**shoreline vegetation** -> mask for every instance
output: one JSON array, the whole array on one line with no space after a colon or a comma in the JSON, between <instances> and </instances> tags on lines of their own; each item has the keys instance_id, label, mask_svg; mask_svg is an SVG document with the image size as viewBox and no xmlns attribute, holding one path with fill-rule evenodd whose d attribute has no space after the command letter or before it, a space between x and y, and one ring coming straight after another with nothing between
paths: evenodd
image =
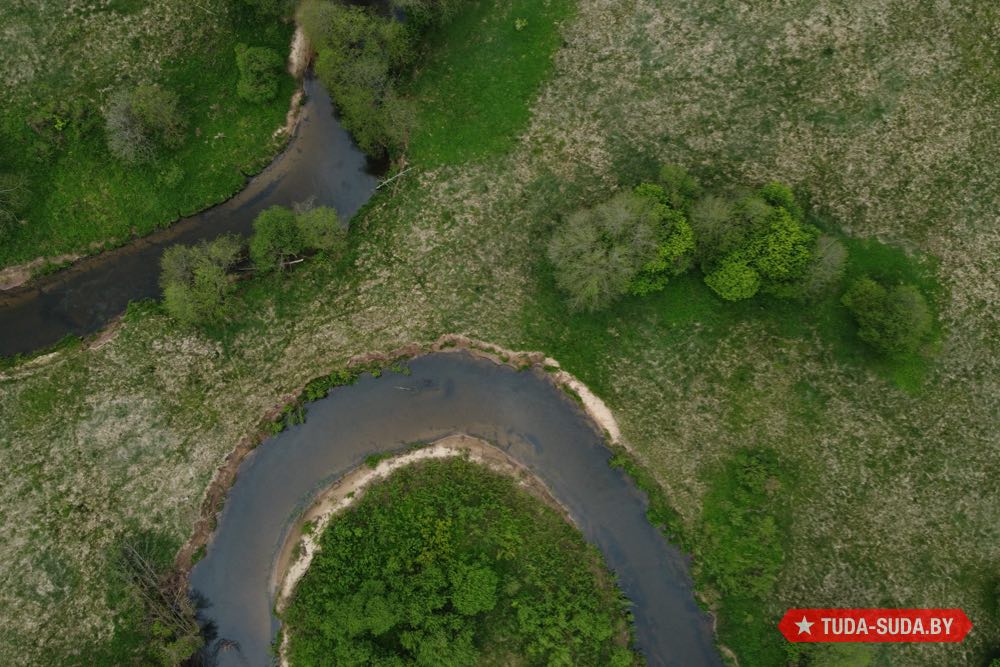
<instances>
[{"instance_id":1,"label":"shoreline vegetation","mask_svg":"<svg viewBox=\"0 0 1000 667\"><path fill-rule=\"evenodd\" d=\"M554 498L542 482L527 469L487 442L474 437L459 434L450 436L380 460L353 470L320 492L292 527L285 539L274 572L276 587L279 592L276 603L276 612L281 617L293 599L295 588L307 572L319 546L320 538L330 521L347 511L360 500L368 487L380 484L402 467L417 465L424 461L458 458L515 480L518 488L559 514L568 524L576 528L566 510ZM289 666L288 653L290 629L283 627L280 637L279 659L282 665Z\"/></svg>"},{"instance_id":2,"label":"shoreline vegetation","mask_svg":"<svg viewBox=\"0 0 1000 667\"><path fill-rule=\"evenodd\" d=\"M9 89L6 109L0 118L0 178L12 178L24 196L14 204L0 199L0 212L11 214L0 222L0 289L7 290L30 283L33 277L58 270L82 258L114 248L227 201L243 190L248 179L264 170L285 147L301 95L302 54L291 25L268 11L257 11L247 3L216 0L189 7L173 0L136 13L109 8L104 14L52 18L53 40L61 39L57 27L65 22L68 35L84 26L85 40L104 40L72 66L65 76L50 75L39 82L37 73ZM156 62L145 70L127 71L112 82L94 64L121 48L154 48L138 41L129 47L98 37L102 20L140 30L151 40L163 40ZM173 113L171 140L162 141L114 108L132 89L155 91L148 101L150 123L162 122ZM250 76L265 76L268 82L251 101L236 93L246 91L234 52L248 43L269 58L280 58L288 67L272 59ZM181 41L163 21L191 22L196 27ZM111 141L119 130L130 155L116 156ZM145 62L142 56L115 54L127 60L116 68ZM21 38L15 30L7 38Z\"/></svg>"},{"instance_id":3,"label":"shoreline vegetation","mask_svg":"<svg viewBox=\"0 0 1000 667\"><path fill-rule=\"evenodd\" d=\"M5 360L0 385L0 413L6 426L0 464L10 475L2 491L10 534L0 553L15 585L0 593L10 640L0 657L49 665L71 655L102 665L144 651L147 611L132 589L113 582L108 564L120 541L138 532L155 535L167 562L191 532L208 534L223 494L212 482L221 460L251 449L257 438L298 418L298 411L270 408L294 402L318 369L338 369L363 350L390 349L452 331L514 349L544 350L601 398L615 417L632 455L615 457L651 496L650 518L693 554L697 591L718 614L718 635L743 664L966 664L986 661L1000 646L995 570L996 456L998 288L996 142L982 129L983 112L1000 93L997 73L980 65L997 56L995 43L981 37L1000 25L998 10L864 3L872 17L892 10L894 22L856 21L828 1L789 15L786 8L708 9L693 0L622 7L579 0L553 46L488 1L475 6L491 19L464 36L445 30L416 80L464 80L463 97L447 100L458 114L492 83L478 64L448 57L503 29L504 68L528 61L545 75L530 100L515 100L525 119L497 150L446 155L380 193L352 220L347 252L243 281L223 322L199 329L180 325L153 302L135 303L100 345L75 342L32 360ZM764 295L727 303L695 274L672 276L664 289L642 296L626 295L593 313L570 310L544 247L567 216L654 178L662 163L684 164L706 187L790 182L809 223L840 240L849 250L843 289L869 274L884 286L863 285L849 300L859 307L855 320L836 291L814 308ZM961 606L977 627L962 645L828 647L787 645L771 630L786 607L853 606L874 601L900 607ZM899 362L878 354L870 344L894 325L876 318L899 282L917 285L935 312L927 352ZM946 25L945 49L913 37ZM423 138L418 124L409 146L432 145L454 128ZM311 387L319 397L334 377ZM986 489L974 503L968 489ZM182 548L177 562L197 554Z\"/></svg>"}]
</instances>

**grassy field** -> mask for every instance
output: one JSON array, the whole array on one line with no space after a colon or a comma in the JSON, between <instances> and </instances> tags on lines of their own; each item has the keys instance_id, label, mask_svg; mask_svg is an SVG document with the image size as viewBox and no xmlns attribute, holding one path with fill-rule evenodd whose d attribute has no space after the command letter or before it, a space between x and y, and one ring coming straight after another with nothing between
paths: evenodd
<instances>
[{"instance_id":1,"label":"grassy field","mask_svg":"<svg viewBox=\"0 0 1000 667\"><path fill-rule=\"evenodd\" d=\"M511 149L529 117L529 105L550 68L550 56L561 44L560 25L570 17L574 6L571 0L516 0L499 4L488 0L474 0L457 18L431 34L427 41L431 54L408 93L418 101L420 110L417 120L417 129L408 148L407 157L416 164L431 166L485 157Z\"/></svg>"},{"instance_id":2,"label":"grassy field","mask_svg":"<svg viewBox=\"0 0 1000 667\"><path fill-rule=\"evenodd\" d=\"M859 664L978 665L1000 647L996 591L1000 559L997 416L1000 412L1000 175L995 159L1000 142L991 119L1000 91L996 70L1000 9L985 3L971 6L804 0L790 4L580 0L521 133L509 152L470 162L415 170L384 191L354 220L351 257L337 265L309 262L290 275L252 281L242 290L228 326L208 334L182 330L150 305L135 307L112 339L95 350L78 346L6 369L0 382L0 517L8 532L0 550L4 662L43 663L122 633L105 563L118 535L138 527L180 542L190 531L205 486L223 456L272 407L310 379L339 367L353 355L458 331L511 348L542 348L594 389L611 406L640 465L669 507L676 539L692 550L700 592L721 615L720 638L747 664L773 664L787 653L773 626L789 606L959 606L976 626L962 645L889 645L860 650ZM721 303L693 276L677 280L658 296L624 300L602 315L568 314L541 255L556 215L606 198L610 189L649 176L660 160L687 165L709 185L785 180L808 194L815 215L851 237L851 270L907 274L933 294L940 324L936 355L889 365L873 360L834 301L808 311L760 300L738 305ZM743 546L732 520L759 510L773 516L777 548L761 551L762 563L781 563L773 577L727 564ZM727 595L724 574L736 572L757 598ZM813 664L831 657L817 648Z\"/></svg>"},{"instance_id":3,"label":"grassy field","mask_svg":"<svg viewBox=\"0 0 1000 667\"><path fill-rule=\"evenodd\" d=\"M411 664L467 665L554 664L628 667L638 663L628 648L627 606L599 554L557 511L523 489L517 481L472 462L454 459L420 463L402 468L364 492L363 498L324 529L319 541L320 548L282 617L289 637L287 656L294 665L358 665L397 658Z\"/></svg>"},{"instance_id":4,"label":"grassy field","mask_svg":"<svg viewBox=\"0 0 1000 667\"><path fill-rule=\"evenodd\" d=\"M16 56L2 61L0 71L6 83L0 120L0 171L25 175L30 196L10 237L0 243L0 267L63 253L86 253L123 243L231 196L243 186L246 176L264 168L284 140L272 135L283 125L294 83L290 76L282 77L279 93L269 104L247 104L235 96L238 74L233 50L238 42L270 47L286 55L293 27L275 18L262 18L230 0L199 2L100 2L80 0L67 6L17 2L0 7L0 20L4 25L0 49ZM101 109L112 92L125 85L152 80L177 93L187 126L183 143L175 150L164 150L153 163L132 166L115 159L106 149Z\"/></svg>"}]
</instances>

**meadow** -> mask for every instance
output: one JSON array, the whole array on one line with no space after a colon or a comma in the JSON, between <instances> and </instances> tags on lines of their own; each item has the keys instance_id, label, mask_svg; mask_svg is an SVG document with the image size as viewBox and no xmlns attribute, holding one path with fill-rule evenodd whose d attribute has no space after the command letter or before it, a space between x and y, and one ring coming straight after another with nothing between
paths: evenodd
<instances>
[{"instance_id":1,"label":"meadow","mask_svg":"<svg viewBox=\"0 0 1000 667\"><path fill-rule=\"evenodd\" d=\"M996 108L998 7L803 0L791 4L582 0L556 27L563 42L553 54L547 33L522 54L546 74L524 99L522 126L482 125L499 134L471 152L444 147L433 124L411 144L426 160L385 189L352 221L349 254L337 261L319 260L242 285L225 322L207 331L181 327L152 303L134 305L110 338L7 365L0 379L1 516L9 536L1 546L3 659L45 664L112 645L134 652L135 614L109 584L109 553L129 531L150 531L176 547L190 534L205 488L222 457L311 379L342 368L351 357L457 332L515 349L541 349L590 386L613 410L632 453L617 457L648 487L656 520L691 553L703 602L719 614L719 638L745 664L837 664L848 658L829 647L790 648L773 629L785 608L797 606L963 607L976 627L962 645L885 645L851 650L854 664L979 665L1000 650L997 587L1000 559L997 416L1000 412L1000 235ZM686 166L708 186L786 181L810 202L810 216L846 238L852 252L848 273L885 272L917 283L930 294L939 322L934 350L888 364L861 345L836 297L811 309L760 298L738 304L721 302L694 276L679 278L657 295L624 299L597 315L571 313L554 283L543 249L560 216L651 176L664 161ZM460 66L487 78L489 70L469 58L439 72L430 64L412 82L461 79ZM484 81L447 105L475 110ZM446 39L428 63L448 63Z\"/></svg>"},{"instance_id":2,"label":"meadow","mask_svg":"<svg viewBox=\"0 0 1000 667\"><path fill-rule=\"evenodd\" d=\"M290 75L282 75L277 96L268 101L251 105L236 96L238 72L234 51L238 43L268 47L286 56L294 28L289 22L256 13L245 4L220 0L192 3L175 1L151 3L83 0L66 4L6 3L0 10L0 22L5 26L0 45L5 54L0 71L5 81L0 116L0 174L16 177L24 196L13 223L0 228L0 267L64 255L85 255L122 244L224 200L242 189L248 176L262 170L288 139L275 131L282 129L296 83ZM108 151L103 115L114 93L141 83L155 83L176 94L185 126L178 146L160 149L154 159L137 165L121 161Z\"/></svg>"}]
</instances>

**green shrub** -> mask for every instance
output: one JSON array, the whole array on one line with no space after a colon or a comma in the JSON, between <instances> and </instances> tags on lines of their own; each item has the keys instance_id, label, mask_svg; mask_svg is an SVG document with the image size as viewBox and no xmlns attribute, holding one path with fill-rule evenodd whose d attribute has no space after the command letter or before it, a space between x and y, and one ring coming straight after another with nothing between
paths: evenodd
<instances>
[{"instance_id":1,"label":"green shrub","mask_svg":"<svg viewBox=\"0 0 1000 667\"><path fill-rule=\"evenodd\" d=\"M850 310L858 325L858 334L860 338L882 353L892 356L904 355L914 352L928 335L932 325L932 315L924 297L915 286L906 284L887 288L868 277L862 277L853 283L842 299L843 304Z\"/></svg>"},{"instance_id":2,"label":"green shrub","mask_svg":"<svg viewBox=\"0 0 1000 667\"><path fill-rule=\"evenodd\" d=\"M244 44L238 44L235 49L237 66L239 71L239 79L237 85L237 93L243 99L253 103L262 103L272 100L276 96L279 84L279 76L283 62L281 57L273 49L262 47L249 47Z\"/></svg>"},{"instance_id":3,"label":"green shrub","mask_svg":"<svg viewBox=\"0 0 1000 667\"><path fill-rule=\"evenodd\" d=\"M254 221L249 251L251 259L258 270L265 272L283 268L285 261L302 253L305 247L296 214L289 209L275 205L261 212Z\"/></svg>"},{"instance_id":4,"label":"green shrub","mask_svg":"<svg viewBox=\"0 0 1000 667\"><path fill-rule=\"evenodd\" d=\"M166 311L180 321L188 325L210 323L219 320L223 314L226 297L234 290L234 284L227 272L241 257L243 246L242 240L236 235L224 235L210 242L204 242L197 246L174 245L167 249L162 256L160 281Z\"/></svg>"},{"instance_id":5,"label":"green shrub","mask_svg":"<svg viewBox=\"0 0 1000 667\"><path fill-rule=\"evenodd\" d=\"M692 218L698 246L697 256L708 285L726 300L740 300L752 297L759 291L786 298L806 295L810 269L814 260L819 232L815 227L801 222L801 212L789 188L773 182L757 192L732 203L718 197L708 197L692 206ZM813 278L823 278L818 272Z\"/></svg>"},{"instance_id":6,"label":"green shrub","mask_svg":"<svg viewBox=\"0 0 1000 667\"><path fill-rule=\"evenodd\" d=\"M737 255L732 255L722 262L716 270L705 276L705 283L722 298L731 301L743 300L754 296L760 288L761 280L759 273L748 265L747 261Z\"/></svg>"},{"instance_id":7,"label":"green shrub","mask_svg":"<svg viewBox=\"0 0 1000 667\"><path fill-rule=\"evenodd\" d=\"M635 189L635 194L651 200L653 215L656 219L657 247L655 256L643 265L639 273L633 280L630 286L630 293L638 295L645 295L663 289L671 277L684 272L689 268L694 247L694 237L693 232L684 214L672 204L678 199L659 184L642 184Z\"/></svg>"},{"instance_id":8,"label":"green shrub","mask_svg":"<svg viewBox=\"0 0 1000 667\"><path fill-rule=\"evenodd\" d=\"M575 212L557 229L548 246L548 255L554 266L557 285L568 294L572 309L592 311L603 308L628 291L643 267L656 260L658 255L658 239L660 220L656 202L649 197L623 191L609 200L592 208Z\"/></svg>"},{"instance_id":9,"label":"green shrub","mask_svg":"<svg viewBox=\"0 0 1000 667\"><path fill-rule=\"evenodd\" d=\"M563 518L520 489L514 481L478 465L456 458L407 466L368 490L352 509L334 518L319 537L320 548L296 590L285 615L291 664L467 666L477 664L575 665L633 665L636 659L620 639L628 634L620 598L598 556Z\"/></svg>"},{"instance_id":10,"label":"green shrub","mask_svg":"<svg viewBox=\"0 0 1000 667\"><path fill-rule=\"evenodd\" d=\"M296 219L303 245L307 249L319 250L331 256L338 256L346 249L347 241L347 232L334 209L327 207L315 207L298 212Z\"/></svg>"}]
</instances>

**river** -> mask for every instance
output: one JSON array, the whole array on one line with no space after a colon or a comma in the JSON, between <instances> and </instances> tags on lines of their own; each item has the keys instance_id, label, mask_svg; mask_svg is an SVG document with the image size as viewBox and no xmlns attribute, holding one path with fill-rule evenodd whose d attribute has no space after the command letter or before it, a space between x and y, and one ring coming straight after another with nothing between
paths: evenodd
<instances>
[{"instance_id":1,"label":"river","mask_svg":"<svg viewBox=\"0 0 1000 667\"><path fill-rule=\"evenodd\" d=\"M248 236L254 218L262 209L275 205L289 205L315 197L315 203L334 207L346 222L370 198L377 184L378 165L373 165L337 121L327 91L314 79L308 76L304 82L306 97L298 126L286 149L264 171L252 178L241 192L225 202L119 248L83 259L70 267L11 290L0 291L0 356L8 356L50 346L68 335L86 335L98 331L126 308L129 301L158 296L159 258L167 247L177 243L190 244L231 232Z\"/></svg>"},{"instance_id":2,"label":"river","mask_svg":"<svg viewBox=\"0 0 1000 667\"><path fill-rule=\"evenodd\" d=\"M263 442L243 463L221 513L215 535L190 577L191 590L208 604L199 617L231 649L219 651L220 665L267 665L271 659L270 645L280 625L272 611L275 595L274 571L281 546L297 518L321 491L373 453L401 449L414 442L430 442L451 434L464 433L492 442L539 477L568 512L587 540L597 546L618 578L621 589L633 604L636 644L651 666L680 665L722 665L714 646L710 620L695 604L687 560L645 519L646 499L623 472L607 465L611 454L581 409L537 370L519 371L459 352L422 356L409 362L410 376L388 372L377 379L365 374L355 385L333 389L329 396L307 406L307 421Z\"/></svg>"}]
</instances>

